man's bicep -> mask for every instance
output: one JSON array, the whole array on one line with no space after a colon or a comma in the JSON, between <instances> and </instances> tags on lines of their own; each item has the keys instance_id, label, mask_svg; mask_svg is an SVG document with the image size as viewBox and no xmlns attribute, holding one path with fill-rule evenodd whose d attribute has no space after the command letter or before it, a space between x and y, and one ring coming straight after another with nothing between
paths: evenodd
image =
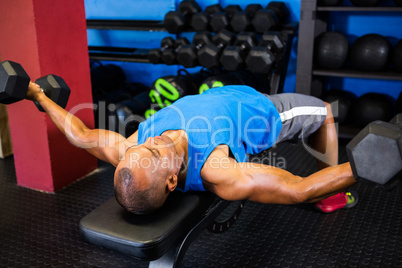
<instances>
[{"instance_id":1,"label":"man's bicep","mask_svg":"<svg viewBox=\"0 0 402 268\"><path fill-rule=\"evenodd\" d=\"M243 200L245 199L262 203L287 204L297 203L298 197L297 185L303 179L282 169L266 165L254 163L237 163L234 159L230 159L228 164L224 163L217 166L209 165L209 169L201 175L206 177L206 185L209 190L226 200ZM228 162L227 159L222 161Z\"/></svg>"}]
</instances>

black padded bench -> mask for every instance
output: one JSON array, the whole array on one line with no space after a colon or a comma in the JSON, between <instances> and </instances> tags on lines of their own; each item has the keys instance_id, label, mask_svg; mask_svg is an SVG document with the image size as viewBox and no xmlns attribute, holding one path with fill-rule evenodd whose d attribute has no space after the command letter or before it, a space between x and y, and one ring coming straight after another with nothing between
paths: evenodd
<instances>
[{"instance_id":1,"label":"black padded bench","mask_svg":"<svg viewBox=\"0 0 402 268\"><path fill-rule=\"evenodd\" d=\"M188 247L198 234L208 226L212 231L219 232L229 228L240 212L245 202L238 202L234 203L223 200L208 192L196 192L182 193L175 190L169 197L165 204L158 212L148 215L136 215L126 212L117 202L114 197L109 200L94 210L80 221L80 231L84 241L123 253L144 261L150 261L149 267L175 267L179 266ZM217 221L218 216L225 219ZM229 209L225 210L230 205Z\"/></svg>"}]
</instances>

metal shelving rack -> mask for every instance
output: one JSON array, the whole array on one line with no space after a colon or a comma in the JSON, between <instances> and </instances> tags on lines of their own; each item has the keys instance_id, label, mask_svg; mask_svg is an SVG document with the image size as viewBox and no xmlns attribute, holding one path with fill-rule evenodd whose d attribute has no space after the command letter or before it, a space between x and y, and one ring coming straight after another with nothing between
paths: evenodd
<instances>
[{"instance_id":1,"label":"metal shelving rack","mask_svg":"<svg viewBox=\"0 0 402 268\"><path fill-rule=\"evenodd\" d=\"M402 12L402 7L387 6L367 7L341 6L333 6L329 7L325 6L317 6L317 0L301 0L301 14L299 26L298 55L296 77L296 92L310 95L311 92L313 76L336 77L347 77L369 79L374 79L395 80L402 81L402 74L392 70L386 70L382 72L363 72L350 69L334 70L328 70L314 69L313 63L314 47L314 38L323 32L327 31L327 13L330 12Z\"/></svg>"},{"instance_id":2,"label":"metal shelving rack","mask_svg":"<svg viewBox=\"0 0 402 268\"><path fill-rule=\"evenodd\" d=\"M167 31L163 25L163 21L155 21L149 20L145 21L139 20L101 20L87 19L87 29L110 30L125 30L148 31Z\"/></svg>"}]
</instances>

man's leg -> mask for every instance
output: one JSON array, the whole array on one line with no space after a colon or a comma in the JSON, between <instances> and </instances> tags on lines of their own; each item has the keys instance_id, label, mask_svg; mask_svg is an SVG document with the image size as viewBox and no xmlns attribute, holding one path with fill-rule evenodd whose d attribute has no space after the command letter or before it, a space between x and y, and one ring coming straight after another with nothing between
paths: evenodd
<instances>
[{"instance_id":1,"label":"man's leg","mask_svg":"<svg viewBox=\"0 0 402 268\"><path fill-rule=\"evenodd\" d=\"M327 105L321 100L311 96L294 93L286 93L284 94L279 94L270 96L266 95L273 103L279 112L282 123L282 128L276 143L284 141L298 141L307 138L320 129L325 122L329 127L332 120L328 119L332 114L327 116ZM322 131L323 142L325 142L325 131ZM326 146L324 145L320 147Z\"/></svg>"},{"instance_id":2,"label":"man's leg","mask_svg":"<svg viewBox=\"0 0 402 268\"><path fill-rule=\"evenodd\" d=\"M329 103L325 103L327 108L327 115L326 119L323 124L316 132L311 135L311 139L310 144L313 149L321 153L321 157L316 159L318 167L320 170L330 166L334 166L338 165L338 139L334 120L331 107ZM343 192L327 198L317 202L315 205L315 208L323 212L329 213L341 208L350 208L357 204L358 198L356 193L347 192Z\"/></svg>"},{"instance_id":3,"label":"man's leg","mask_svg":"<svg viewBox=\"0 0 402 268\"><path fill-rule=\"evenodd\" d=\"M310 143L313 149L321 153L322 159L316 158L319 170L330 166L334 166L338 164L338 139L334 120L330 104L326 103L327 111L327 115L325 120L321 127L317 131L311 135L311 139Z\"/></svg>"},{"instance_id":4,"label":"man's leg","mask_svg":"<svg viewBox=\"0 0 402 268\"><path fill-rule=\"evenodd\" d=\"M315 157L320 170L330 166L334 166L338 164L338 139L332 112L330 104L311 96L296 94L277 94L279 95L268 96L275 105L281 115L283 126L278 141L293 140L293 141L310 138L310 147L306 147ZM350 207L354 204L352 196L348 195L350 193L341 193L316 203L316 208L325 212L331 212L343 207L347 207L349 202Z\"/></svg>"}]
</instances>

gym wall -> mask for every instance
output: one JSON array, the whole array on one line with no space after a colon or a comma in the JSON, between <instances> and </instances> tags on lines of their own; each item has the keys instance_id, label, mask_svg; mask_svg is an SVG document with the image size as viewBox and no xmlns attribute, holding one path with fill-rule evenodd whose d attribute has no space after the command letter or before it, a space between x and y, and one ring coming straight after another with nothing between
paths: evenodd
<instances>
[{"instance_id":1,"label":"gym wall","mask_svg":"<svg viewBox=\"0 0 402 268\"><path fill-rule=\"evenodd\" d=\"M363 13L353 12L331 12L329 20L329 27L346 35L351 45L359 36L369 33L376 33L384 35L394 46L398 39L402 38L402 16L396 12L394 14L378 12ZM175 10L180 0L123 0L119 1L105 0L85 0L86 15L88 19L120 19L143 20L161 20L168 11ZM88 44L96 46L114 46L144 48L156 48L160 46L160 40L167 36L177 37L166 32L115 31L101 30L90 30L88 32ZM329 89L341 89L354 92L357 96L370 92L385 93L396 99L402 90L402 83L398 81L348 78L329 78ZM164 75L175 74L181 66L173 66L133 63L110 62L120 66L126 71L130 82L140 82L148 86L158 78ZM283 92L294 92L297 56L297 37L293 40L291 56ZM271 0L237 0L197 0L202 9L209 5L219 3L224 7L230 4L238 4L243 8L252 2L266 6ZM290 21L300 21L300 0L284 0L291 11ZM179 36L192 38L193 33L184 33ZM200 69L196 67L188 70L194 73ZM392 0L383 0L383 2L392 4ZM350 4L349 0L344 0L345 4Z\"/></svg>"}]
</instances>

